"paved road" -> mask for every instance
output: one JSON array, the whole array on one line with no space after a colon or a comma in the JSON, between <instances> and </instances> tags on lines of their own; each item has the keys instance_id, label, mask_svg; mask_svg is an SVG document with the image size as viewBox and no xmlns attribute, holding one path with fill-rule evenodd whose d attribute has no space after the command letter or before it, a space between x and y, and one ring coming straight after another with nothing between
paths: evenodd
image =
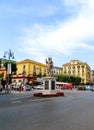
<instances>
[{"instance_id":1,"label":"paved road","mask_svg":"<svg viewBox=\"0 0 94 130\"><path fill-rule=\"evenodd\" d=\"M37 99L33 97L20 98L18 99L11 100L11 98L7 100L8 102L9 103L4 106L0 106L0 129L3 130L80 130L93 130L94 128L94 93L89 91L84 91L68 90L70 91L64 90L65 94L65 97L51 98L39 98Z\"/></svg>"}]
</instances>

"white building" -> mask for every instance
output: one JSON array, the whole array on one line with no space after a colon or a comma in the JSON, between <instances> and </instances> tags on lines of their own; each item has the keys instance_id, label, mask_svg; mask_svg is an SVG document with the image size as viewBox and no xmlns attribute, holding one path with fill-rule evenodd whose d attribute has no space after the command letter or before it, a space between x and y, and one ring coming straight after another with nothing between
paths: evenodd
<instances>
[{"instance_id":1,"label":"white building","mask_svg":"<svg viewBox=\"0 0 94 130\"><path fill-rule=\"evenodd\" d=\"M53 74L61 74L62 72L62 68L60 67L53 66Z\"/></svg>"}]
</instances>

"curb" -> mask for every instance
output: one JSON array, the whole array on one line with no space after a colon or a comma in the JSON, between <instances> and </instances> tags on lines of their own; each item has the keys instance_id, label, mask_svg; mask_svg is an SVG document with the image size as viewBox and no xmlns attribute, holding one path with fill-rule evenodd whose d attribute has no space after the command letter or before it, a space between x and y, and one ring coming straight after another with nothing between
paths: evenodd
<instances>
[{"instance_id":1,"label":"curb","mask_svg":"<svg viewBox=\"0 0 94 130\"><path fill-rule=\"evenodd\" d=\"M0 95L6 95L11 93L0 93Z\"/></svg>"}]
</instances>

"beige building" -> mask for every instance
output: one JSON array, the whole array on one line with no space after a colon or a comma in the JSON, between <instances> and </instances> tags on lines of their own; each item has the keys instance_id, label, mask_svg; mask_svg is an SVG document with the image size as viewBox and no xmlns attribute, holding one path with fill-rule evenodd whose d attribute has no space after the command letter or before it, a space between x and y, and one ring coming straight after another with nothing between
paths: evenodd
<instances>
[{"instance_id":1,"label":"beige building","mask_svg":"<svg viewBox=\"0 0 94 130\"><path fill-rule=\"evenodd\" d=\"M62 74L62 67L59 67L53 66L53 74Z\"/></svg>"},{"instance_id":2,"label":"beige building","mask_svg":"<svg viewBox=\"0 0 94 130\"><path fill-rule=\"evenodd\" d=\"M84 63L78 60L71 60L70 62L63 65L63 73L66 74L77 76L81 77L81 83L88 84L86 83L90 83L90 66L86 63Z\"/></svg>"}]
</instances>

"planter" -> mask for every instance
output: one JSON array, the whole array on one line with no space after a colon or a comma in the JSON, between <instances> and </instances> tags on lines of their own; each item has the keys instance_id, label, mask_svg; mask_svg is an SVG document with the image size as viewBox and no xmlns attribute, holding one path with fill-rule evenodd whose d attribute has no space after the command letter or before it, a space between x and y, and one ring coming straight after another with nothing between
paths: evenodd
<instances>
[{"instance_id":1,"label":"planter","mask_svg":"<svg viewBox=\"0 0 94 130\"><path fill-rule=\"evenodd\" d=\"M46 94L38 93L34 93L34 95L32 96L41 97L53 97L64 96L64 92L58 92L55 94Z\"/></svg>"}]
</instances>

